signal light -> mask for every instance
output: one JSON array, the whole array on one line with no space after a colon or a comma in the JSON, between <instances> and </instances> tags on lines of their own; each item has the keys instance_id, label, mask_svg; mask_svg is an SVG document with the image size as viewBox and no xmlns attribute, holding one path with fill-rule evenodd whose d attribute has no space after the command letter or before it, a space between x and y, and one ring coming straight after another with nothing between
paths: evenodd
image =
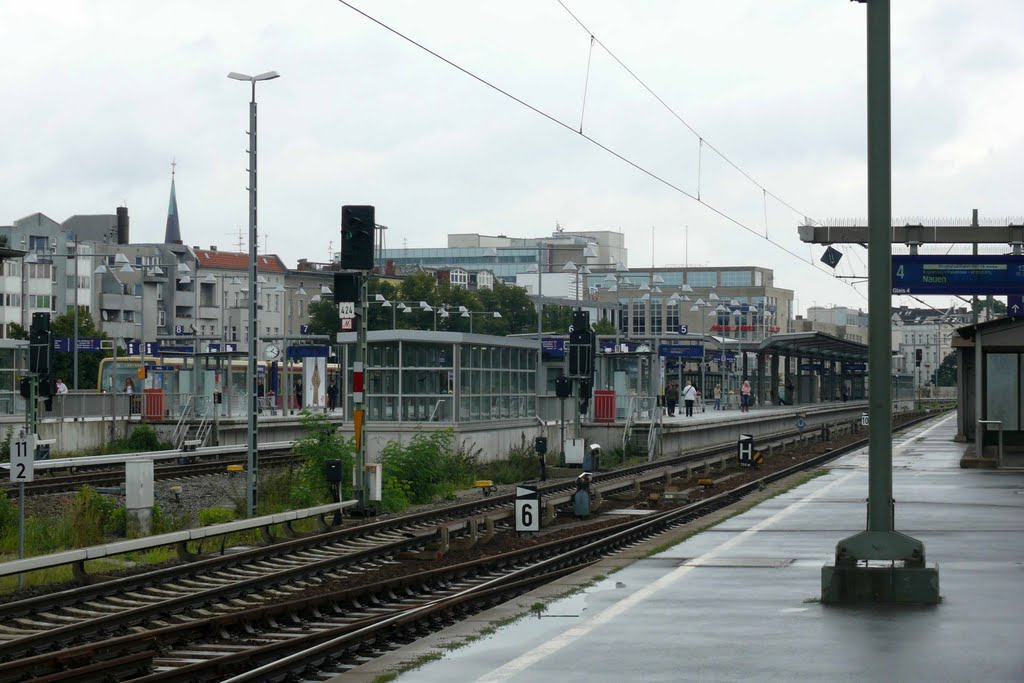
<instances>
[{"instance_id":1,"label":"signal light","mask_svg":"<svg viewBox=\"0 0 1024 683\"><path fill-rule=\"evenodd\" d=\"M375 207L368 205L344 205L342 209L342 230L341 265L343 269L368 271L373 269L374 255Z\"/></svg>"}]
</instances>

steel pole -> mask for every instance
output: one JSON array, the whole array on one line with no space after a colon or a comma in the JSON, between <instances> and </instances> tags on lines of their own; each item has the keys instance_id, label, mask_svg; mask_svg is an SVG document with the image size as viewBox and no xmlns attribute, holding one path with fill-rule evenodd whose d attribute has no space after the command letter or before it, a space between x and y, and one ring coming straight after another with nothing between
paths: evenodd
<instances>
[{"instance_id":1,"label":"steel pole","mask_svg":"<svg viewBox=\"0 0 1024 683\"><path fill-rule=\"evenodd\" d=\"M868 531L893 531L892 496L891 389L891 328L889 312L891 307L891 125L890 26L890 0L871 0L867 5L867 41L868 213L869 230L868 259L868 292L869 310L873 313L869 326L869 360L872 374L877 380L872 383L869 404L869 482Z\"/></svg>"},{"instance_id":2,"label":"steel pole","mask_svg":"<svg viewBox=\"0 0 1024 683\"><path fill-rule=\"evenodd\" d=\"M78 342L79 328L79 309L78 286L79 269L78 256L78 240L76 236L74 244L74 315L73 324L74 328L73 365L73 389L78 390L79 388Z\"/></svg>"},{"instance_id":3,"label":"steel pole","mask_svg":"<svg viewBox=\"0 0 1024 683\"><path fill-rule=\"evenodd\" d=\"M249 518L255 515L258 459L258 427L257 422L258 404L256 356L257 352L257 243L257 107L255 99L255 81L251 82L251 98L249 110L249 205L249 313L248 336L248 364L247 368L249 396L246 484L246 511Z\"/></svg>"}]
</instances>

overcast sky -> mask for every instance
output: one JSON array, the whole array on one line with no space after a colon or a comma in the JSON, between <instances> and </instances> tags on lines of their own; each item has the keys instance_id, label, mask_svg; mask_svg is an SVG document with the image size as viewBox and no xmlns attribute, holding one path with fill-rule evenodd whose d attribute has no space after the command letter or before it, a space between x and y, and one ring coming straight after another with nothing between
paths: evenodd
<instances>
[{"instance_id":1,"label":"overcast sky","mask_svg":"<svg viewBox=\"0 0 1024 683\"><path fill-rule=\"evenodd\" d=\"M247 85L226 79L227 72L279 71L283 78L259 85L260 223L269 250L293 266L299 257L323 261L337 248L341 204L374 203L390 247L444 246L449 231L531 236L550 233L557 222L569 229L616 229L626 233L630 266L690 264L767 266L776 270L776 285L794 289L802 310L813 303L867 306L857 291L787 254L565 129L509 100L332 0L272 1L0 0L0 188L0 224L40 211L59 221L77 213L107 213L123 202L130 208L133 241L163 241L172 158L177 160L177 192L183 240L192 245L237 249L239 229L246 226ZM803 214L816 219L866 216L865 6L845 0L668 0L637 3L564 0L590 30L710 143L801 214L769 198L766 212L762 191L706 148L701 156L700 194L707 203L761 234L767 234L815 262L822 250L800 244L795 232ZM893 3L893 209L896 216L997 216L1021 215L1024 180L1024 4L1018 0L898 0ZM354 0L354 5L565 123L578 129L588 58L591 64L583 132L693 195L698 189L698 139L651 96L580 28L555 0L488 2ZM847 247L840 274L864 274L867 253Z\"/></svg>"}]
</instances>

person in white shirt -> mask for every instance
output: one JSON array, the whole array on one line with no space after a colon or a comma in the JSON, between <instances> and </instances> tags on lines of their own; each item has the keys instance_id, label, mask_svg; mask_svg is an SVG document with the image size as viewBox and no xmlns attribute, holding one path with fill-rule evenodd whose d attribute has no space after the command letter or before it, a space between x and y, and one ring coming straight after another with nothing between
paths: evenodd
<instances>
[{"instance_id":1,"label":"person in white shirt","mask_svg":"<svg viewBox=\"0 0 1024 683\"><path fill-rule=\"evenodd\" d=\"M68 393L68 388L63 382L62 378L56 378L56 388L57 394L62 395Z\"/></svg>"},{"instance_id":2,"label":"person in white shirt","mask_svg":"<svg viewBox=\"0 0 1024 683\"><path fill-rule=\"evenodd\" d=\"M688 380L682 392L682 397L685 403L687 417L693 417L693 408L697 395L695 388Z\"/></svg>"}]
</instances>

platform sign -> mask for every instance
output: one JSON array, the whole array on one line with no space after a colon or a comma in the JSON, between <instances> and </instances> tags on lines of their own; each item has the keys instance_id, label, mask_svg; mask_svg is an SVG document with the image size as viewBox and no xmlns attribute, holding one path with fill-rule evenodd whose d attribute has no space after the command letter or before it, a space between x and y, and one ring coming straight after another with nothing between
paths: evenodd
<instances>
[{"instance_id":1,"label":"platform sign","mask_svg":"<svg viewBox=\"0 0 1024 683\"><path fill-rule=\"evenodd\" d=\"M536 487L520 485L516 487L515 512L515 527L517 532L538 532L540 528L540 497Z\"/></svg>"},{"instance_id":2,"label":"platform sign","mask_svg":"<svg viewBox=\"0 0 1024 683\"><path fill-rule=\"evenodd\" d=\"M753 464L754 448L753 439L753 435L749 434L740 434L738 440L738 462L740 466L748 467Z\"/></svg>"},{"instance_id":3,"label":"platform sign","mask_svg":"<svg viewBox=\"0 0 1024 683\"><path fill-rule=\"evenodd\" d=\"M867 368L866 363L845 363L845 370L849 372L864 372Z\"/></svg>"},{"instance_id":4,"label":"platform sign","mask_svg":"<svg viewBox=\"0 0 1024 683\"><path fill-rule=\"evenodd\" d=\"M682 324L680 324L678 328L678 334L683 335L687 335L688 333L688 325Z\"/></svg>"},{"instance_id":5,"label":"platform sign","mask_svg":"<svg viewBox=\"0 0 1024 683\"><path fill-rule=\"evenodd\" d=\"M175 325L174 328L174 334L180 336L180 335L184 335L186 334L184 325Z\"/></svg>"},{"instance_id":6,"label":"platform sign","mask_svg":"<svg viewBox=\"0 0 1024 683\"><path fill-rule=\"evenodd\" d=\"M308 335L310 332L310 328L309 324L300 324L300 335Z\"/></svg>"},{"instance_id":7,"label":"platform sign","mask_svg":"<svg viewBox=\"0 0 1024 683\"><path fill-rule=\"evenodd\" d=\"M10 447L10 482L15 483L28 483L34 481L34 461L36 446L36 435L32 434L12 439Z\"/></svg>"},{"instance_id":8,"label":"platform sign","mask_svg":"<svg viewBox=\"0 0 1024 683\"><path fill-rule=\"evenodd\" d=\"M1024 294L1024 256L1016 255L892 255L892 294L945 295L995 295Z\"/></svg>"},{"instance_id":9,"label":"platform sign","mask_svg":"<svg viewBox=\"0 0 1024 683\"><path fill-rule=\"evenodd\" d=\"M1017 316L1024 313L1024 295L1008 295L1007 312L1010 316Z\"/></svg>"},{"instance_id":10,"label":"platform sign","mask_svg":"<svg viewBox=\"0 0 1024 683\"><path fill-rule=\"evenodd\" d=\"M660 344L658 347L658 355L667 358L703 358L705 354L705 349L704 345L666 344Z\"/></svg>"},{"instance_id":11,"label":"platform sign","mask_svg":"<svg viewBox=\"0 0 1024 683\"><path fill-rule=\"evenodd\" d=\"M160 355L160 343L156 341L152 342L145 342L144 347L145 355L154 356ZM139 355L139 340L132 340L127 342L126 348L128 355Z\"/></svg>"}]
</instances>

